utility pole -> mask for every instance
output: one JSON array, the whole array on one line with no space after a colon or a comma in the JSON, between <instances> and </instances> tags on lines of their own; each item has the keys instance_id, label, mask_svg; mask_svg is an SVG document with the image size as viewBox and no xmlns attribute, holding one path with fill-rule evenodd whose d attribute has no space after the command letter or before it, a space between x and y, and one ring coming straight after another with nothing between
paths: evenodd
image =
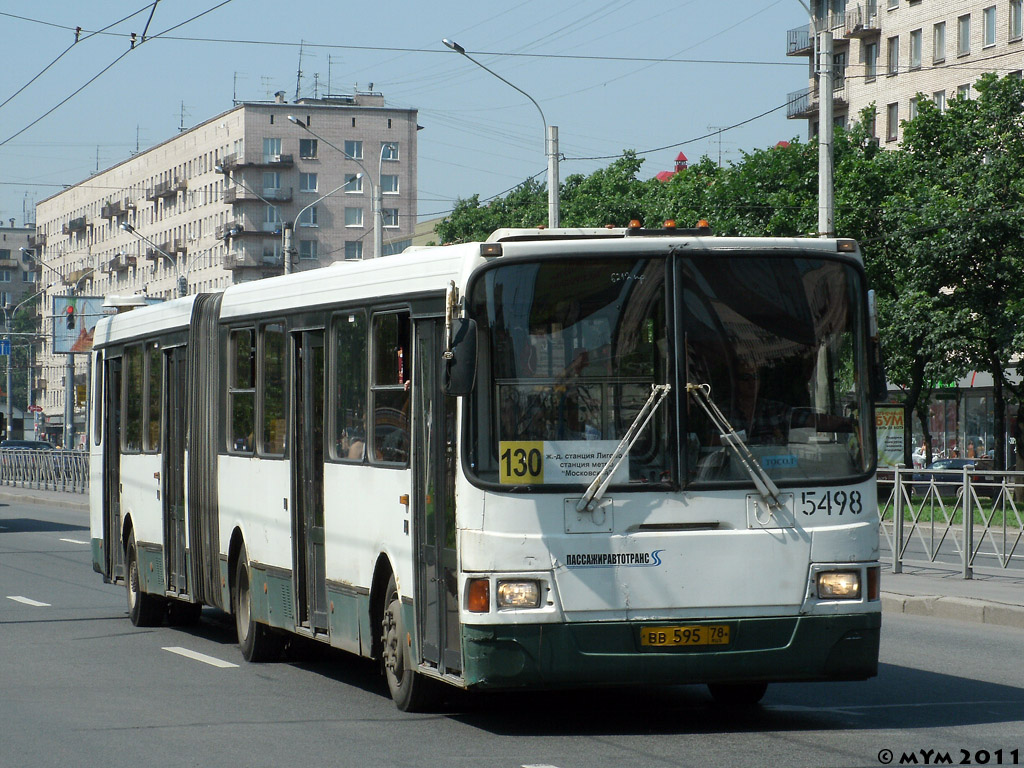
<instances>
[{"instance_id":1,"label":"utility pole","mask_svg":"<svg viewBox=\"0 0 1024 768\"><path fill-rule=\"evenodd\" d=\"M818 225L819 237L832 237L834 232L833 140L834 136L833 114L834 78L833 39L831 28L831 0L823 0L822 5L823 17L820 22L818 71L819 81L819 217Z\"/></svg>"}]
</instances>

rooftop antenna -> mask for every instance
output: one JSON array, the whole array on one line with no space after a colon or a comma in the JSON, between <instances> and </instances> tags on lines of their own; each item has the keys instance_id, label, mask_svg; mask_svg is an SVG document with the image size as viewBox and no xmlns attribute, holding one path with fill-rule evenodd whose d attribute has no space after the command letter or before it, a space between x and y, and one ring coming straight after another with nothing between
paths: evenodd
<instances>
[{"instance_id":1,"label":"rooftop antenna","mask_svg":"<svg viewBox=\"0 0 1024 768\"><path fill-rule=\"evenodd\" d=\"M327 95L328 97L333 93L331 85L331 72L332 58L330 54L328 54L328 66L327 89Z\"/></svg>"},{"instance_id":2,"label":"rooftop antenna","mask_svg":"<svg viewBox=\"0 0 1024 768\"><path fill-rule=\"evenodd\" d=\"M298 62L297 77L295 96L296 103L300 97L300 93L302 73L302 68L301 70L302 62L304 41L300 40L300 45Z\"/></svg>"},{"instance_id":3,"label":"rooftop antenna","mask_svg":"<svg viewBox=\"0 0 1024 768\"><path fill-rule=\"evenodd\" d=\"M95 172L98 173L100 169L100 148L97 144L96 151L96 165Z\"/></svg>"},{"instance_id":4,"label":"rooftop antenna","mask_svg":"<svg viewBox=\"0 0 1024 768\"><path fill-rule=\"evenodd\" d=\"M180 115L179 132L186 132L185 123L185 119L186 115L190 116L190 112L186 111L184 102L182 100L180 110Z\"/></svg>"},{"instance_id":5,"label":"rooftop antenna","mask_svg":"<svg viewBox=\"0 0 1024 768\"><path fill-rule=\"evenodd\" d=\"M722 166L722 132L725 127L723 126L718 126L708 125L706 129L717 132L718 148L718 165L720 169Z\"/></svg>"},{"instance_id":6,"label":"rooftop antenna","mask_svg":"<svg viewBox=\"0 0 1024 768\"><path fill-rule=\"evenodd\" d=\"M273 96L271 78L267 76L261 76L261 87L265 94L267 100L271 100Z\"/></svg>"},{"instance_id":7,"label":"rooftop antenna","mask_svg":"<svg viewBox=\"0 0 1024 768\"><path fill-rule=\"evenodd\" d=\"M314 100L319 98L318 94L319 88L319 73L314 73Z\"/></svg>"}]
</instances>

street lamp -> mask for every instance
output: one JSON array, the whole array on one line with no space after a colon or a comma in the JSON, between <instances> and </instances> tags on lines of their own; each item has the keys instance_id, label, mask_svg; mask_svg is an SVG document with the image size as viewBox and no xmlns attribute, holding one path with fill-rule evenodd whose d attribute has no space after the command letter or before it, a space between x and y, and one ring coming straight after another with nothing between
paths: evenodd
<instances>
[{"instance_id":1,"label":"street lamp","mask_svg":"<svg viewBox=\"0 0 1024 768\"><path fill-rule=\"evenodd\" d=\"M548 125L542 109L535 99L523 90L472 57L466 52L465 48L454 41L447 39L442 39L443 44L452 50L460 54L526 97L537 109L544 125L545 147L545 153L548 164L548 228L558 228L560 219L559 177L558 172L558 130L557 126Z\"/></svg>"},{"instance_id":2,"label":"street lamp","mask_svg":"<svg viewBox=\"0 0 1024 768\"><path fill-rule=\"evenodd\" d=\"M825 0L822 4L823 16L820 25L815 14L804 0L798 0L809 15L811 25L817 45L818 63L819 120L818 125L819 167L819 205L818 228L819 237L832 237L834 233L834 189L833 174L834 170L833 143L834 134L833 115L834 82L833 37L831 30L831 1Z\"/></svg>"},{"instance_id":3,"label":"street lamp","mask_svg":"<svg viewBox=\"0 0 1024 768\"><path fill-rule=\"evenodd\" d=\"M186 274L183 274L178 264L170 255L165 252L150 239L141 233L132 225L127 222L124 222L119 225L121 229L137 237L152 246L156 251L170 262L175 269L177 276L177 286L179 298L188 295L188 286Z\"/></svg>"},{"instance_id":4,"label":"street lamp","mask_svg":"<svg viewBox=\"0 0 1024 768\"><path fill-rule=\"evenodd\" d=\"M382 230L380 190L380 182L375 186L366 168L360 160L352 156L328 140L318 134L293 115L288 115L287 119L341 154L346 158L356 163L362 170L370 186L372 215L374 222L373 229L374 239L373 258L382 257ZM381 148L381 164L384 150L388 144L384 144Z\"/></svg>"}]
</instances>

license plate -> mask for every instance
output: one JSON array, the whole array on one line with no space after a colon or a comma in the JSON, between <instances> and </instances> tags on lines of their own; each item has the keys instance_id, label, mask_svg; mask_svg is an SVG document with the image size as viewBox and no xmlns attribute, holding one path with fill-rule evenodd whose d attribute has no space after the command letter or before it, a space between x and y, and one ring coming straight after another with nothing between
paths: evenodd
<instances>
[{"instance_id":1,"label":"license plate","mask_svg":"<svg viewBox=\"0 0 1024 768\"><path fill-rule=\"evenodd\" d=\"M687 647L691 646L728 645L730 641L730 625L683 625L677 626L643 627L641 631L641 645L655 647Z\"/></svg>"}]
</instances>

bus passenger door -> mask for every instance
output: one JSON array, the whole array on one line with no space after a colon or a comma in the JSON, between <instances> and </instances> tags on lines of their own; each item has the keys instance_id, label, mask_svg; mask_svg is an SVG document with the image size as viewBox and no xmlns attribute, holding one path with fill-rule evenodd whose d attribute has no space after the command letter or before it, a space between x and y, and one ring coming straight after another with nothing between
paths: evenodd
<instances>
[{"instance_id":1,"label":"bus passenger door","mask_svg":"<svg viewBox=\"0 0 1024 768\"><path fill-rule=\"evenodd\" d=\"M455 469L455 420L454 399L443 396L440 388L444 325L443 321L431 319L416 322L413 399L414 524L417 569L416 606L422 658L443 673L458 675L462 670L458 594L458 572L454 491Z\"/></svg>"},{"instance_id":2,"label":"bus passenger door","mask_svg":"<svg viewBox=\"0 0 1024 768\"><path fill-rule=\"evenodd\" d=\"M164 416L163 433L161 439L163 490L163 510L167 589L173 593L188 594L185 518L185 495L184 488L186 388L185 368L186 362L186 347L175 347L163 351L164 366L163 375L162 408Z\"/></svg>"},{"instance_id":3,"label":"bus passenger door","mask_svg":"<svg viewBox=\"0 0 1024 768\"><path fill-rule=\"evenodd\" d=\"M103 494L103 542L105 557L105 575L111 582L124 578L124 554L121 541L120 475L120 445L122 362L120 358L104 358L106 370L103 378L105 389L102 395L104 399Z\"/></svg>"},{"instance_id":4,"label":"bus passenger door","mask_svg":"<svg viewBox=\"0 0 1024 768\"><path fill-rule=\"evenodd\" d=\"M323 330L312 330L293 333L293 397L292 504L296 591L299 605L298 624L315 633L328 631L328 606L326 586L323 473L324 461L324 383L325 367Z\"/></svg>"}]
</instances>

